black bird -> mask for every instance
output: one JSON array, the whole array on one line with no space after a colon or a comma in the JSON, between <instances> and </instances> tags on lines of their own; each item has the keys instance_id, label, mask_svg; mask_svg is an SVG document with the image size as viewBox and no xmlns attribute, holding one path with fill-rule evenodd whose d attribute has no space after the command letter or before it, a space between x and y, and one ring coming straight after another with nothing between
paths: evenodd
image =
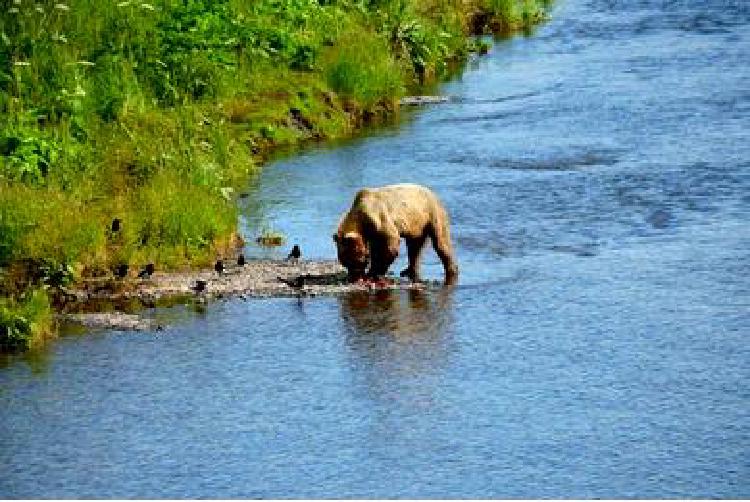
<instances>
[{"instance_id":1,"label":"black bird","mask_svg":"<svg viewBox=\"0 0 750 502\"><path fill-rule=\"evenodd\" d=\"M240 254L237 261L237 265L241 267L244 267L246 263L246 260L244 254Z\"/></svg>"},{"instance_id":2,"label":"black bird","mask_svg":"<svg viewBox=\"0 0 750 502\"><path fill-rule=\"evenodd\" d=\"M287 258L289 260L294 260L294 261L298 260L301 256L301 250L299 246L300 245L295 244L292 249Z\"/></svg>"},{"instance_id":3,"label":"black bird","mask_svg":"<svg viewBox=\"0 0 750 502\"><path fill-rule=\"evenodd\" d=\"M119 278L123 278L127 276L129 268L128 264L121 264L116 267L115 271L115 275Z\"/></svg>"},{"instance_id":4,"label":"black bird","mask_svg":"<svg viewBox=\"0 0 750 502\"><path fill-rule=\"evenodd\" d=\"M121 221L119 218L115 218L112 220L111 227L111 231L114 233L119 232L121 229Z\"/></svg>"},{"instance_id":5,"label":"black bird","mask_svg":"<svg viewBox=\"0 0 750 502\"><path fill-rule=\"evenodd\" d=\"M214 268L215 270L218 274L222 274L224 271L224 264L222 260L218 260L215 264Z\"/></svg>"},{"instance_id":6,"label":"black bird","mask_svg":"<svg viewBox=\"0 0 750 502\"><path fill-rule=\"evenodd\" d=\"M149 263L139 272L138 277L141 278L149 278L155 271L155 267L153 263Z\"/></svg>"},{"instance_id":7,"label":"black bird","mask_svg":"<svg viewBox=\"0 0 750 502\"><path fill-rule=\"evenodd\" d=\"M192 288L195 292L199 293L205 291L208 283L204 280L197 280L195 284Z\"/></svg>"}]
</instances>

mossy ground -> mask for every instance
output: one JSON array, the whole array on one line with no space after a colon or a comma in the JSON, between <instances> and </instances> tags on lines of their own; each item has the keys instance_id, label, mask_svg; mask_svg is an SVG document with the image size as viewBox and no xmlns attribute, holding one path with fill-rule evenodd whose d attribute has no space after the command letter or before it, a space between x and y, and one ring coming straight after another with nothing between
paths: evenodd
<instances>
[{"instance_id":1,"label":"mossy ground","mask_svg":"<svg viewBox=\"0 0 750 502\"><path fill-rule=\"evenodd\" d=\"M540 0L260 0L56 1L9 0L0 16L0 282L0 347L23 348L34 338L51 331L49 301L41 308L46 289L90 277L111 275L118 266L127 265L131 276L146 262L164 271L206 265L238 244L236 194L272 150L305 142L346 137L362 126L394 115L400 96L451 71L475 47L468 35L477 31L518 29L541 21L546 3Z\"/></svg>"}]
</instances>

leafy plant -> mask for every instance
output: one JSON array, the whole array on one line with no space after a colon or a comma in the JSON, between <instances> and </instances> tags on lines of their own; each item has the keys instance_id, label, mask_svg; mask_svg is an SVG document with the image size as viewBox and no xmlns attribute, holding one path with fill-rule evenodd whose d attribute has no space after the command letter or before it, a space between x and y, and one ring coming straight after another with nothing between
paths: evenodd
<instances>
[{"instance_id":1,"label":"leafy plant","mask_svg":"<svg viewBox=\"0 0 750 502\"><path fill-rule=\"evenodd\" d=\"M68 263L57 263L49 260L39 267L39 274L41 282L46 285L55 287L60 286L65 286L71 284L75 278L75 271L73 266Z\"/></svg>"},{"instance_id":2,"label":"leafy plant","mask_svg":"<svg viewBox=\"0 0 750 502\"><path fill-rule=\"evenodd\" d=\"M43 185L51 167L59 157L60 147L53 141L39 136L9 133L0 138L0 155L2 155L2 169L0 175L8 179L35 185Z\"/></svg>"},{"instance_id":3,"label":"leafy plant","mask_svg":"<svg viewBox=\"0 0 750 502\"><path fill-rule=\"evenodd\" d=\"M19 351L28 349L32 345L39 342L41 337L50 330L52 319L52 311L48 297L43 290L32 290L22 296L18 301L12 298L0 299L0 351Z\"/></svg>"}]
</instances>

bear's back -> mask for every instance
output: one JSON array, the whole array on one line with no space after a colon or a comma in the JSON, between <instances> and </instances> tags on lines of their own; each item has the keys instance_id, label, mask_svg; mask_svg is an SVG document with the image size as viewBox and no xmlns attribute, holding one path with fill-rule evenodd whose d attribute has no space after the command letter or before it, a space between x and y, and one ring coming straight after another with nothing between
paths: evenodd
<instances>
[{"instance_id":1,"label":"bear's back","mask_svg":"<svg viewBox=\"0 0 750 502\"><path fill-rule=\"evenodd\" d=\"M356 208L369 205L373 203L410 201L426 203L427 202L431 203L437 199L436 195L429 189L421 185L408 183L403 183L374 188L365 188L358 191L353 201L352 208Z\"/></svg>"},{"instance_id":2,"label":"bear's back","mask_svg":"<svg viewBox=\"0 0 750 502\"><path fill-rule=\"evenodd\" d=\"M356 218L360 221L364 217L375 223L376 228L383 228L382 222L389 220L394 223L402 235L417 235L421 233L427 224L435 223L435 217L441 218L444 212L438 199L432 191L421 185L405 183L384 186L377 188L366 188L359 191L355 197L350 213L364 216Z\"/></svg>"}]
</instances>

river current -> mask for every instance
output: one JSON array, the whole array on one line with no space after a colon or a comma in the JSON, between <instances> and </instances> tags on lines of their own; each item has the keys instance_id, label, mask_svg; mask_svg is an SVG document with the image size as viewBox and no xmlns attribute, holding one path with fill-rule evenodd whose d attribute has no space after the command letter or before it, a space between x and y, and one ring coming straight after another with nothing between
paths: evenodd
<instances>
[{"instance_id":1,"label":"river current","mask_svg":"<svg viewBox=\"0 0 750 502\"><path fill-rule=\"evenodd\" d=\"M399 126L330 148L313 149L271 163L253 185L242 223L248 235L270 225L301 245L305 257L334 258L331 233L357 188L412 181L433 187L449 209L461 274L458 287L418 292L355 294L338 297L218 301L203 309L177 307L148 313L171 322L164 333L98 331L62 337L43 354L13 360L0 369L0 498L750 498L750 345L750 22L750 4L742 0L558 0L548 23L529 36L497 41L489 55L471 62L461 77L439 88L452 101L406 114ZM443 272L432 249L425 252L424 276L440 280ZM266 256L259 248L248 245L248 255Z\"/></svg>"}]
</instances>

